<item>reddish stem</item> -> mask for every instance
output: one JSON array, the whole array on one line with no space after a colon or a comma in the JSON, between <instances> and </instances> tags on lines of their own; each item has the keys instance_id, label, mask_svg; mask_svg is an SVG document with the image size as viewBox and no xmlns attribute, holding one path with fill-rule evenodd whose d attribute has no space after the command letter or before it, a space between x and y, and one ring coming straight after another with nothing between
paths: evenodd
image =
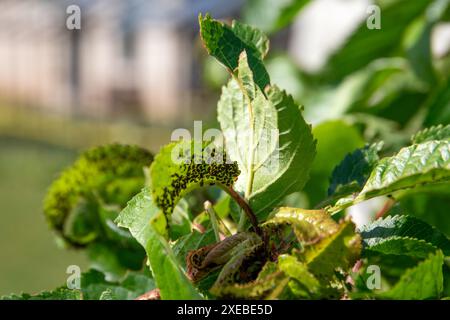
<instances>
[{"instance_id":1,"label":"reddish stem","mask_svg":"<svg viewBox=\"0 0 450 320\"><path fill-rule=\"evenodd\" d=\"M244 211L253 227L254 231L260 236L262 236L262 232L259 226L258 225L258 221L256 217L251 208L245 199L238 194L235 190L230 187L226 187L225 190L238 204Z\"/></svg>"}]
</instances>

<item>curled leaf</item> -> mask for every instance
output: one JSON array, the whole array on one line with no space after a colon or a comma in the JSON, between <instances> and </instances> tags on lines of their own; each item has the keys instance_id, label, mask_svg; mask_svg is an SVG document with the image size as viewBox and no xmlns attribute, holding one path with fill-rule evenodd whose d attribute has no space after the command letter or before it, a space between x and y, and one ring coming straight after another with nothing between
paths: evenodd
<instances>
[{"instance_id":1,"label":"curled leaf","mask_svg":"<svg viewBox=\"0 0 450 320\"><path fill-rule=\"evenodd\" d=\"M240 172L236 162L232 162L227 159L226 153L221 151L218 147L210 144L201 143L193 141L180 141L164 146L156 157L150 168L150 174L152 182L152 195L155 203L162 211L169 221L176 205L183 196L194 189L204 186L216 184L220 186L231 187L238 176Z\"/></svg>"},{"instance_id":2,"label":"curled leaf","mask_svg":"<svg viewBox=\"0 0 450 320\"><path fill-rule=\"evenodd\" d=\"M337 223L333 220L327 212L323 210L307 210L296 208L282 207L277 209L272 213L273 217L264 223L263 226L279 225L284 224L291 224L299 241L303 243L307 243L316 242L321 239L338 231L339 227Z\"/></svg>"},{"instance_id":3,"label":"curled leaf","mask_svg":"<svg viewBox=\"0 0 450 320\"><path fill-rule=\"evenodd\" d=\"M94 241L96 237L102 237L102 227L99 221L102 214L102 206L116 209L110 211L117 214L130 198L139 192L144 185L145 178L143 169L151 163L153 158L152 154L146 150L136 146L113 144L91 149L82 154L74 164L63 172L57 180L51 185L44 201L44 213L51 228L64 238L66 242L75 246L83 246L90 242Z\"/></svg>"}]
</instances>

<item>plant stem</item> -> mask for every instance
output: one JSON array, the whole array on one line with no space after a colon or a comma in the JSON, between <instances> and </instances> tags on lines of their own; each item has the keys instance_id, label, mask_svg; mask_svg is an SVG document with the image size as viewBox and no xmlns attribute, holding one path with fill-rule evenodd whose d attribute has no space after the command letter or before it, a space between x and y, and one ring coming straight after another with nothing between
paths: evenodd
<instances>
[{"instance_id":1,"label":"plant stem","mask_svg":"<svg viewBox=\"0 0 450 320\"><path fill-rule=\"evenodd\" d=\"M375 220L382 218L393 206L395 204L395 200L391 198L389 198L384 204L382 208L376 213Z\"/></svg>"},{"instance_id":2,"label":"plant stem","mask_svg":"<svg viewBox=\"0 0 450 320\"><path fill-rule=\"evenodd\" d=\"M247 166L247 174L248 174L245 192L245 199L249 199L252 192L254 176L254 159L255 153L254 138L254 117L253 110L252 101L243 85L242 80L237 76L232 73L233 78L234 78L243 94L248 106L249 114L249 119L250 137L249 146L250 152L248 161ZM247 215L243 214L248 212L241 212L240 219L238 225L238 230L243 231L245 224L246 216Z\"/></svg>"},{"instance_id":3,"label":"plant stem","mask_svg":"<svg viewBox=\"0 0 450 320\"><path fill-rule=\"evenodd\" d=\"M214 210L211 202L209 201L205 201L204 204L204 208L205 210L208 214L209 215L212 226L215 236L217 242L220 242L220 236L219 227L215 211Z\"/></svg>"},{"instance_id":4,"label":"plant stem","mask_svg":"<svg viewBox=\"0 0 450 320\"><path fill-rule=\"evenodd\" d=\"M226 187L225 190L238 204L243 210L247 217L251 223L255 232L256 233L261 236L262 234L261 230L258 225L258 221L252 210L246 200L239 195L235 190L230 187Z\"/></svg>"}]
</instances>

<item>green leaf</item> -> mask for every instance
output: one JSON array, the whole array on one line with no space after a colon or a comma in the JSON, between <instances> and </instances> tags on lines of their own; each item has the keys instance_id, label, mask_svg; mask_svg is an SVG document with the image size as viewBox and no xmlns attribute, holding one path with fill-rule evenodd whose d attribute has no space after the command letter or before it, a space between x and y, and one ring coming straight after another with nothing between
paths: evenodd
<instances>
[{"instance_id":1,"label":"green leaf","mask_svg":"<svg viewBox=\"0 0 450 320\"><path fill-rule=\"evenodd\" d=\"M389 255L405 255L420 258L426 258L430 253L434 253L437 249L436 247L426 241L413 238L396 236L393 236L386 239L382 239L374 244L367 246L364 250L365 254L375 252L384 254Z\"/></svg>"},{"instance_id":2,"label":"green leaf","mask_svg":"<svg viewBox=\"0 0 450 320\"><path fill-rule=\"evenodd\" d=\"M358 149L347 155L341 163L333 169L330 186L327 194L335 196L347 195L353 192L356 192L361 190L368 178L371 171L378 161L379 160L378 153L381 149L384 143L377 143L370 145L366 145L364 148Z\"/></svg>"},{"instance_id":3,"label":"green leaf","mask_svg":"<svg viewBox=\"0 0 450 320\"><path fill-rule=\"evenodd\" d=\"M114 300L130 300L135 299L139 296L151 290L155 289L155 283L153 279L147 275L141 273L133 272L128 273L121 281L115 282L106 281L104 274L95 270L91 270L82 274L81 281L81 288L84 300L101 300L102 297L107 291Z\"/></svg>"},{"instance_id":4,"label":"green leaf","mask_svg":"<svg viewBox=\"0 0 450 320\"><path fill-rule=\"evenodd\" d=\"M432 31L435 25L434 22L425 21L425 19L422 19L418 22L419 26L413 25L414 30L411 31L413 40L408 40L412 43L407 47L407 57L411 62L411 66L418 78L432 85L436 83L436 74L433 65L433 61L431 43Z\"/></svg>"},{"instance_id":5,"label":"green leaf","mask_svg":"<svg viewBox=\"0 0 450 320\"><path fill-rule=\"evenodd\" d=\"M117 300L117 299L113 292L108 288L101 294L99 300Z\"/></svg>"},{"instance_id":6,"label":"green leaf","mask_svg":"<svg viewBox=\"0 0 450 320\"><path fill-rule=\"evenodd\" d=\"M427 114L424 122L425 126L435 125L442 124L450 124L450 78L447 78L447 80L436 88L431 94L429 100L426 105Z\"/></svg>"},{"instance_id":7,"label":"green leaf","mask_svg":"<svg viewBox=\"0 0 450 320\"><path fill-rule=\"evenodd\" d=\"M277 265L272 267L268 270L263 269L258 278L270 280L268 283L268 287L264 287L256 281L255 284L260 288L273 288L270 297L275 298L311 298L316 299L339 298L344 293L342 281L338 279L337 275L340 271L346 274L360 256L361 246L360 237L355 232L354 225L350 222L344 222L339 225L335 223L331 228L332 232L327 231L330 222L320 223L312 214L306 216L306 220L321 227L322 238L319 239L312 243L305 245L302 251L293 250L294 255L283 255L279 256ZM284 277L278 275L277 270L283 271ZM286 292L286 285L289 290Z\"/></svg>"},{"instance_id":8,"label":"green leaf","mask_svg":"<svg viewBox=\"0 0 450 320\"><path fill-rule=\"evenodd\" d=\"M299 220L298 216L302 214L294 213L294 217L287 219L303 222L310 221L310 223L322 228L322 238L314 243L305 246L303 251L294 250L292 255L283 254L279 256L277 262L267 262L257 276L256 280L243 284L229 284L216 289L221 297L236 298L297 299L339 298L343 293L336 277L336 271L346 272L355 262L359 256L361 247L359 237L354 231L354 227L349 221L339 225L335 224L331 233L324 230L330 222L323 223L310 211ZM267 224L276 223L270 219Z\"/></svg>"},{"instance_id":9,"label":"green leaf","mask_svg":"<svg viewBox=\"0 0 450 320\"><path fill-rule=\"evenodd\" d=\"M215 238L213 230L210 229L205 232L201 233L195 230L188 234L178 239L172 247L173 252L177 257L180 264L186 270L186 258L189 251L196 250L200 248L215 243Z\"/></svg>"},{"instance_id":10,"label":"green leaf","mask_svg":"<svg viewBox=\"0 0 450 320\"><path fill-rule=\"evenodd\" d=\"M82 300L82 293L78 290L73 290L62 287L51 291L45 291L38 294L31 294L23 293L19 295L15 295L15 294L7 296L1 296L0 300Z\"/></svg>"},{"instance_id":11,"label":"green leaf","mask_svg":"<svg viewBox=\"0 0 450 320\"><path fill-rule=\"evenodd\" d=\"M179 141L164 146L156 157L150 168L150 173L152 184L152 195L154 203L160 208L170 223L173 224L172 217L173 210L180 199L185 195L194 189L206 185L210 185L217 184L223 187L231 187L240 172L237 163L228 160L225 153L220 151L218 147L204 143L193 141Z\"/></svg>"},{"instance_id":12,"label":"green leaf","mask_svg":"<svg viewBox=\"0 0 450 320\"><path fill-rule=\"evenodd\" d=\"M364 140L356 127L349 124L341 120L334 120L321 123L313 128L313 134L317 141L317 155L313 163L311 171L311 178L306 185L305 190L309 198L310 205L314 206L321 201L327 196L327 192L329 185L329 180L333 170L346 155L356 149L364 146Z\"/></svg>"},{"instance_id":13,"label":"green leaf","mask_svg":"<svg viewBox=\"0 0 450 320\"><path fill-rule=\"evenodd\" d=\"M280 1L262 0L252 0L247 2L247 4L244 8L244 18L246 22L257 27L265 32L272 33L277 31L285 27L291 23L297 15L310 1L308 0L284 0Z\"/></svg>"},{"instance_id":14,"label":"green leaf","mask_svg":"<svg viewBox=\"0 0 450 320\"><path fill-rule=\"evenodd\" d=\"M385 195L398 190L426 184L446 181L450 181L450 142L446 141L430 141L415 145L401 149L395 156L381 159L372 172L358 198L365 199L381 195Z\"/></svg>"},{"instance_id":15,"label":"green leaf","mask_svg":"<svg viewBox=\"0 0 450 320\"><path fill-rule=\"evenodd\" d=\"M213 19L207 14L204 18L199 14L200 34L204 44L209 54L214 57L227 68L231 74L235 74L241 52L245 50L247 52L250 68L255 76L255 81L262 92L270 82L269 76L262 62L262 60L267 53L269 45L268 38L262 32L247 25L234 21L230 27L223 23Z\"/></svg>"},{"instance_id":16,"label":"green leaf","mask_svg":"<svg viewBox=\"0 0 450 320\"><path fill-rule=\"evenodd\" d=\"M144 173L143 168L149 165L153 158L150 152L136 146L113 144L91 149L83 153L73 165L64 171L58 179L51 185L44 201L44 213L50 226L70 244L77 246L84 246L88 243L99 239L103 240L108 239L109 235L104 233L99 211L101 204L114 205L120 208L144 186Z\"/></svg>"},{"instance_id":17,"label":"green leaf","mask_svg":"<svg viewBox=\"0 0 450 320\"><path fill-rule=\"evenodd\" d=\"M432 140L443 140L450 141L450 124L449 124L445 126L441 125L433 126L429 128L427 128L417 133L411 138L412 142L412 143L416 144L421 143Z\"/></svg>"},{"instance_id":18,"label":"green leaf","mask_svg":"<svg viewBox=\"0 0 450 320\"><path fill-rule=\"evenodd\" d=\"M448 204L450 201L450 184L446 183L441 186L436 186L428 190L423 190L423 188L419 188L414 192L408 192L404 195L403 195L398 199L400 207L407 213L416 217L429 224L438 228L448 237L450 236L450 215L448 215Z\"/></svg>"},{"instance_id":19,"label":"green leaf","mask_svg":"<svg viewBox=\"0 0 450 320\"><path fill-rule=\"evenodd\" d=\"M350 74L336 84L320 86L314 90L314 94L310 96L303 94L302 98L307 108L305 114L306 118L315 123L320 123L326 120L331 120L341 118L345 113L352 112L365 112L365 120L368 116L367 112L373 113L379 109L389 108L392 112L396 110L394 107L390 108L391 104L396 100L400 90L410 92L414 92L420 89L422 90L423 84L419 83L415 77L407 60L403 58L396 57L390 58L377 58L363 68ZM403 114L408 114L411 112L405 112L404 108L401 108Z\"/></svg>"},{"instance_id":20,"label":"green leaf","mask_svg":"<svg viewBox=\"0 0 450 320\"><path fill-rule=\"evenodd\" d=\"M422 243L413 243L412 239L422 240L430 244L435 247L440 248L446 255L450 254L450 240L437 229L418 219L407 215L398 215L394 216L389 216L383 219L379 219L368 225L361 228L359 231L363 240L363 245L365 250L369 250L373 249L382 252L382 250L390 251L395 254L400 254L402 246L406 247L404 253L416 249L413 247L406 249L411 244L416 245L422 248L427 247ZM389 240L393 240L392 247L389 247ZM401 243L401 239L405 240L404 244Z\"/></svg>"},{"instance_id":21,"label":"green leaf","mask_svg":"<svg viewBox=\"0 0 450 320\"><path fill-rule=\"evenodd\" d=\"M160 233L155 226L155 219L158 219L159 210L153 202L149 188L145 188L129 202L127 206L120 214L116 221L118 225L129 229L131 233L136 239L146 250L150 267L152 271L157 286L160 290L162 299L200 299L200 296L183 271L168 243Z\"/></svg>"},{"instance_id":22,"label":"green leaf","mask_svg":"<svg viewBox=\"0 0 450 320\"><path fill-rule=\"evenodd\" d=\"M288 284L293 294L298 298L317 298L320 292L321 286L319 281L315 277L308 269L307 265L298 261L297 257L290 255L281 255L278 259L278 268L282 271L291 279Z\"/></svg>"},{"instance_id":23,"label":"green leaf","mask_svg":"<svg viewBox=\"0 0 450 320\"><path fill-rule=\"evenodd\" d=\"M406 47L407 51L407 55L411 62L411 65L418 78L427 82L432 86L437 82L436 75L433 64L432 47L432 33L435 28L436 24L440 22L445 14L446 9L450 8L448 0L437 0L431 2L423 17L420 17L417 22L415 22L406 35L407 41Z\"/></svg>"},{"instance_id":24,"label":"green leaf","mask_svg":"<svg viewBox=\"0 0 450 320\"><path fill-rule=\"evenodd\" d=\"M301 101L309 107L312 107L307 102L306 94L308 90L305 76L301 73L292 57L285 52L276 52L271 55L270 58L265 61L265 65L270 75L271 81L281 88L282 88L292 95L295 101Z\"/></svg>"},{"instance_id":25,"label":"green leaf","mask_svg":"<svg viewBox=\"0 0 450 320\"><path fill-rule=\"evenodd\" d=\"M381 29L368 29L366 19L362 20L359 26L356 30L340 49L332 55L324 69L324 77L330 81L336 81L341 79L371 62L375 58L392 56L399 46L406 29L413 20L423 13L428 6L430 2L426 1L395 1L389 5L381 5Z\"/></svg>"},{"instance_id":26,"label":"green leaf","mask_svg":"<svg viewBox=\"0 0 450 320\"><path fill-rule=\"evenodd\" d=\"M136 241L136 247L132 247L126 246L122 247L118 247L116 243L112 242L96 242L88 245L86 249L90 262L91 267L103 272L107 275L108 280L118 280L124 276L128 270L138 270L142 269L145 256L145 252L140 245Z\"/></svg>"},{"instance_id":27,"label":"green leaf","mask_svg":"<svg viewBox=\"0 0 450 320\"><path fill-rule=\"evenodd\" d=\"M180 238L180 237L191 233L192 223L189 217L189 203L185 199L181 199L175 207L171 217L170 234L170 238L173 240Z\"/></svg>"},{"instance_id":28,"label":"green leaf","mask_svg":"<svg viewBox=\"0 0 450 320\"><path fill-rule=\"evenodd\" d=\"M263 262L265 262L263 242L261 238L256 233L250 232L241 232L227 238L218 244L206 257L204 262L212 264L224 264L222 269L218 276L216 281L211 289L213 295L220 291L222 286L235 282L240 283L251 280L251 274L258 270Z\"/></svg>"},{"instance_id":29,"label":"green leaf","mask_svg":"<svg viewBox=\"0 0 450 320\"><path fill-rule=\"evenodd\" d=\"M243 299L256 298L260 299L265 298L282 283L286 280L286 276L278 270L277 264L273 262L267 262L262 269L255 280L244 284L233 284L222 286L216 289L216 293L221 297L226 298Z\"/></svg>"},{"instance_id":30,"label":"green leaf","mask_svg":"<svg viewBox=\"0 0 450 320\"><path fill-rule=\"evenodd\" d=\"M310 271L322 284L326 286L331 295L335 295L335 291L329 282L335 281L335 270L340 269L345 271L353 266L356 261L360 256L361 248L361 240L359 235L355 233L355 226L350 222L345 222L339 225L339 229L331 235L324 238L316 244L305 247L305 251L299 254L300 261L305 263Z\"/></svg>"},{"instance_id":31,"label":"green leaf","mask_svg":"<svg viewBox=\"0 0 450 320\"><path fill-rule=\"evenodd\" d=\"M421 262L415 267L407 270L405 272L394 286L386 292L380 294L379 297L386 299L398 299L402 300L440 298L440 295L443 289L443 276L442 267L444 259L444 256L440 250L435 253L429 255L428 259Z\"/></svg>"},{"instance_id":32,"label":"green leaf","mask_svg":"<svg viewBox=\"0 0 450 320\"><path fill-rule=\"evenodd\" d=\"M227 151L231 159L236 160L242 170L236 185L237 190L244 193L255 213L260 219L264 219L274 206L278 204L286 195L301 190L308 178L309 172L315 153L315 144L310 127L303 119L300 108L289 95L274 86L266 88L266 97L252 81L252 74L248 66L245 53L240 57L239 74L237 80L232 79L222 91L222 95L218 105L218 119L225 137Z\"/></svg>"}]
</instances>

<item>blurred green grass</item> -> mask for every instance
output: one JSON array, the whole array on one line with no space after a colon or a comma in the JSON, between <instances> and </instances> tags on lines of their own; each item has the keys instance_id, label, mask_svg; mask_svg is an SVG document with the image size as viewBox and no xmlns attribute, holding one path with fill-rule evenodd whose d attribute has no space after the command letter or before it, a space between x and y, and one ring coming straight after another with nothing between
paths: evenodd
<instances>
[{"instance_id":1,"label":"blurred green grass","mask_svg":"<svg viewBox=\"0 0 450 320\"><path fill-rule=\"evenodd\" d=\"M46 224L42 211L42 201L48 187L61 170L68 165L76 158L77 152L73 150L32 141L0 136L0 263L0 295L4 294L24 292L35 292L56 287L64 284L67 277L66 270L69 265L78 265L85 271L88 264L82 252L63 250L57 247L53 236Z\"/></svg>"}]
</instances>

